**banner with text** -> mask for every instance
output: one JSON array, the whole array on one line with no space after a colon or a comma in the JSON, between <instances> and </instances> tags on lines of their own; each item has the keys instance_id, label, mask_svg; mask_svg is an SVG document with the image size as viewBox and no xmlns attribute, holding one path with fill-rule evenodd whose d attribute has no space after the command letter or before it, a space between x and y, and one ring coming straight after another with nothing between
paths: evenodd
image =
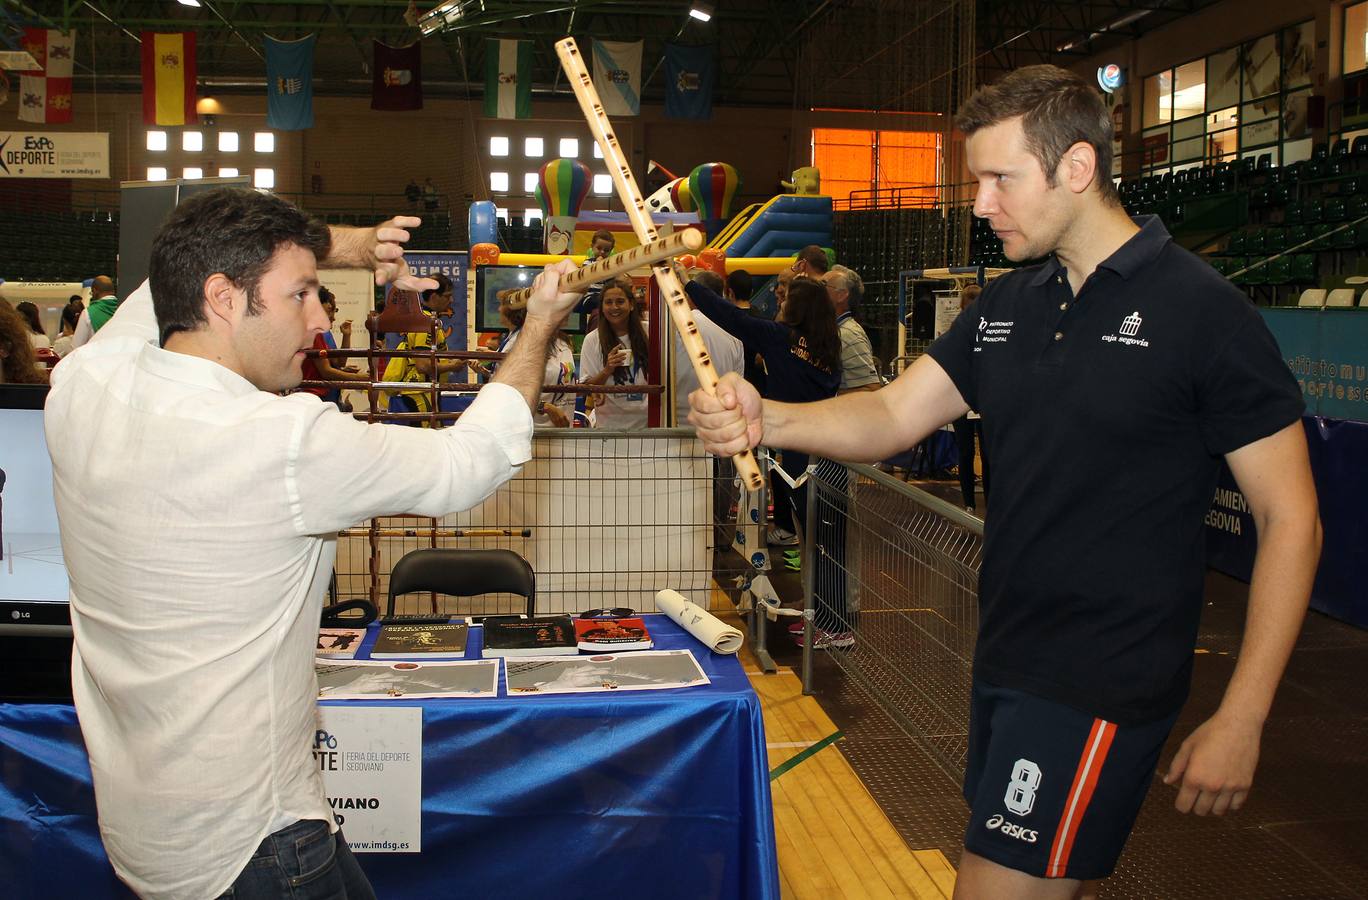
<instances>
[{"instance_id":1,"label":"banner with text","mask_svg":"<svg viewBox=\"0 0 1368 900\"><path fill-rule=\"evenodd\" d=\"M1271 307L1260 309L1289 367L1303 390L1308 414L1359 422L1368 422L1368 312L1356 309L1308 309Z\"/></svg>"},{"instance_id":2,"label":"banner with text","mask_svg":"<svg viewBox=\"0 0 1368 900\"><path fill-rule=\"evenodd\" d=\"M422 709L417 707L318 706L318 726L310 749L322 774L330 806L352 852L421 852Z\"/></svg>"},{"instance_id":3,"label":"banner with text","mask_svg":"<svg viewBox=\"0 0 1368 900\"><path fill-rule=\"evenodd\" d=\"M0 178L108 178L110 162L109 133L51 132L0 132Z\"/></svg>"}]
</instances>

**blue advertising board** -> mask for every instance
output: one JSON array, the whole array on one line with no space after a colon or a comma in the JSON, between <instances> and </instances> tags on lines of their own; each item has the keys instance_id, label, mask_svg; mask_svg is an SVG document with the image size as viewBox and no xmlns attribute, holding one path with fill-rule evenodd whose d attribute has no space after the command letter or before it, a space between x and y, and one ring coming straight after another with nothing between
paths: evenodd
<instances>
[{"instance_id":1,"label":"blue advertising board","mask_svg":"<svg viewBox=\"0 0 1368 900\"><path fill-rule=\"evenodd\" d=\"M468 252L464 251L433 251L411 250L404 253L404 259L415 274L427 276L440 273L451 279L453 286L453 299L451 312L438 318L446 335L448 350L467 350L468 315L467 294ZM445 412L459 412L467 408L472 400L471 396L443 396L440 402L440 409ZM459 372L443 378L447 380L464 381L464 376ZM390 347L397 346L400 336L392 335L386 340Z\"/></svg>"},{"instance_id":2,"label":"blue advertising board","mask_svg":"<svg viewBox=\"0 0 1368 900\"><path fill-rule=\"evenodd\" d=\"M1263 315L1304 394L1308 410L1303 420L1324 535L1320 561L1312 593L1311 608L1363 627L1368 627L1368 538L1368 469L1361 462L1368 457L1368 336L1368 311L1345 309L1262 308ZM1224 467L1206 519L1208 565L1247 582L1251 575L1258 540L1252 515L1229 470Z\"/></svg>"},{"instance_id":3,"label":"blue advertising board","mask_svg":"<svg viewBox=\"0 0 1368 900\"><path fill-rule=\"evenodd\" d=\"M1368 311L1354 309L1264 308L1260 311L1278 343L1284 358L1303 390L1309 414L1357 422L1368 422Z\"/></svg>"}]
</instances>

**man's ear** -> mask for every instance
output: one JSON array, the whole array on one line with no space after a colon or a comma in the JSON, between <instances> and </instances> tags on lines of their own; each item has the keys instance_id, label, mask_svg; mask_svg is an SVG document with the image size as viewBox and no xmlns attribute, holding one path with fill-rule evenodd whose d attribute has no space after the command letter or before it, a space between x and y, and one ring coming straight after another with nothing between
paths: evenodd
<instances>
[{"instance_id":1,"label":"man's ear","mask_svg":"<svg viewBox=\"0 0 1368 900\"><path fill-rule=\"evenodd\" d=\"M228 323L235 322L243 313L246 300L245 293L240 289L223 273L215 273L207 278L204 284L204 299L206 312L212 325L215 319Z\"/></svg>"},{"instance_id":2,"label":"man's ear","mask_svg":"<svg viewBox=\"0 0 1368 900\"><path fill-rule=\"evenodd\" d=\"M1084 141L1078 141L1068 148L1061 161L1061 177L1072 193L1083 193L1093 184L1096 175L1097 163L1096 153L1092 145Z\"/></svg>"}]
</instances>

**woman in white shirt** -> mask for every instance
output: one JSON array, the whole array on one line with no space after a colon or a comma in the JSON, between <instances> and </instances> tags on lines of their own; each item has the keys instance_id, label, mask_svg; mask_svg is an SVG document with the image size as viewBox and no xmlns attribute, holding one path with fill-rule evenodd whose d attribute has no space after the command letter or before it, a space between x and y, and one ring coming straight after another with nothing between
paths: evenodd
<instances>
[{"instance_id":1,"label":"woman in white shirt","mask_svg":"<svg viewBox=\"0 0 1368 900\"><path fill-rule=\"evenodd\" d=\"M573 383L574 378L574 360L573 351L564 333L558 332L548 347L543 385L556 385ZM570 427L574 413L575 395L566 393L554 393L542 392L540 403L533 416L534 425L544 427ZM508 353L516 342L526 318L526 309L510 309L504 302L504 297L500 296L500 318L509 330L500 342L498 352Z\"/></svg>"},{"instance_id":2,"label":"woman in white shirt","mask_svg":"<svg viewBox=\"0 0 1368 900\"><path fill-rule=\"evenodd\" d=\"M52 343L52 349L60 357L64 357L73 350L73 339L76 327L84 306L77 301L69 303L63 310L61 317L61 333Z\"/></svg>"},{"instance_id":3,"label":"woman in white shirt","mask_svg":"<svg viewBox=\"0 0 1368 900\"><path fill-rule=\"evenodd\" d=\"M22 301L15 308L24 319L30 331L29 340L33 349L50 349L52 345L42 326L39 311L35 304L29 301Z\"/></svg>"},{"instance_id":4,"label":"woman in white shirt","mask_svg":"<svg viewBox=\"0 0 1368 900\"><path fill-rule=\"evenodd\" d=\"M602 385L645 385L648 356L648 340L640 308L633 299L630 279L619 279L605 287L601 296L598 327L585 336L580 359L580 381L585 384ZM647 405L645 392L595 394L595 427L617 429L641 429L647 426Z\"/></svg>"}]
</instances>

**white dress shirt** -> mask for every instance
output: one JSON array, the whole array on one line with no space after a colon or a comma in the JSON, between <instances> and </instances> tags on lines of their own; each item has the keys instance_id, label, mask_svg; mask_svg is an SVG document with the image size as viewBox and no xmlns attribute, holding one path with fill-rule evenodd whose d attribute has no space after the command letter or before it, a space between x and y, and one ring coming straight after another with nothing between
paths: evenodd
<instances>
[{"instance_id":1,"label":"white dress shirt","mask_svg":"<svg viewBox=\"0 0 1368 900\"><path fill-rule=\"evenodd\" d=\"M530 456L531 416L516 390L500 383L486 386L455 427L439 430L364 424L311 394L271 395L215 362L158 348L149 287L144 283L90 342L55 369L45 420L64 555L70 578L74 696L93 776L102 840L116 871L139 895L150 898L206 898L226 891L265 835L303 818L334 822L309 745L315 730L317 689L313 665L321 605L336 555L336 532L374 515L407 512L436 517L473 506L496 489Z\"/></svg>"}]
</instances>

